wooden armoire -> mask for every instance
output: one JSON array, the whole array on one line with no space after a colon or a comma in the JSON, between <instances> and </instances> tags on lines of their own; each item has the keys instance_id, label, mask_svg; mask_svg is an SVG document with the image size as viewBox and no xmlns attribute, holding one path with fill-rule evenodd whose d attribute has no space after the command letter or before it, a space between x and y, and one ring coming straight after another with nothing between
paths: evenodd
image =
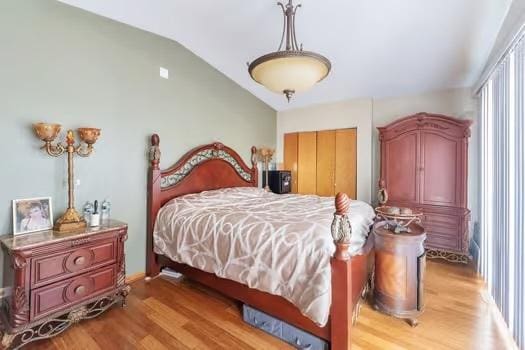
<instances>
[{"instance_id":1,"label":"wooden armoire","mask_svg":"<svg viewBox=\"0 0 525 350\"><path fill-rule=\"evenodd\" d=\"M307 194L316 194L320 196L333 196L339 192L345 192L351 199L356 199L357 193L357 129L344 129L304 132L288 133L284 135L284 170L290 170L292 175L292 193Z\"/></svg>"},{"instance_id":2,"label":"wooden armoire","mask_svg":"<svg viewBox=\"0 0 525 350\"><path fill-rule=\"evenodd\" d=\"M428 258L438 257L455 262L468 262L470 211L467 207L468 145L471 121L458 119L447 116L427 113L419 113L398 120L384 127L379 127L381 158L380 187L384 186L388 194L387 205L415 208L423 211L422 224L428 234L425 244Z\"/></svg>"}]
</instances>

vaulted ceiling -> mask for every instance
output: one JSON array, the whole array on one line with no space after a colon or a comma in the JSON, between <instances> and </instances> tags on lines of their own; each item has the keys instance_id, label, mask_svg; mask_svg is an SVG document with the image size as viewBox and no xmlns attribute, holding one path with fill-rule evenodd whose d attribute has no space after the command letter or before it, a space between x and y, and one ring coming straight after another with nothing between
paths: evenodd
<instances>
[{"instance_id":1,"label":"vaulted ceiling","mask_svg":"<svg viewBox=\"0 0 525 350\"><path fill-rule=\"evenodd\" d=\"M177 41L256 96L277 110L285 109L357 97L379 97L407 95L450 88L472 86L482 70L510 4L510 0L301 0L302 6L297 13L297 29L298 41L304 44L304 49L319 52L332 60L332 71L329 77L309 91L295 96L290 104L283 96L271 93L251 80L247 72L246 62L251 61L263 54L276 50L280 40L282 25L282 13L273 0L59 0L86 10Z\"/></svg>"}]
</instances>

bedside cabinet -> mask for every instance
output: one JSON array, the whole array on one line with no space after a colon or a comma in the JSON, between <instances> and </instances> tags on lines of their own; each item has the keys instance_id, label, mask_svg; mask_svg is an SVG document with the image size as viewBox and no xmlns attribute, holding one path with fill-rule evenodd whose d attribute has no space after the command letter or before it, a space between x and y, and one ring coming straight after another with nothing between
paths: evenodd
<instances>
[{"instance_id":1,"label":"bedside cabinet","mask_svg":"<svg viewBox=\"0 0 525 350\"><path fill-rule=\"evenodd\" d=\"M36 340L52 337L80 320L97 316L116 303L124 303L130 288L125 282L125 264L124 243L127 238L127 224L111 220L98 227L89 227L78 233L60 233L50 230L16 236L5 236L0 239L4 254L4 289L8 293L3 300L1 314L4 331L1 341L4 347L19 347Z\"/></svg>"},{"instance_id":2,"label":"bedside cabinet","mask_svg":"<svg viewBox=\"0 0 525 350\"><path fill-rule=\"evenodd\" d=\"M385 228L386 221L382 221L375 224L373 228L375 252L374 297L374 308L389 315L404 319L413 327L417 325L417 317L424 311L424 289L425 253L423 244L426 237L424 230L419 224L409 224L410 232L397 234Z\"/></svg>"}]
</instances>

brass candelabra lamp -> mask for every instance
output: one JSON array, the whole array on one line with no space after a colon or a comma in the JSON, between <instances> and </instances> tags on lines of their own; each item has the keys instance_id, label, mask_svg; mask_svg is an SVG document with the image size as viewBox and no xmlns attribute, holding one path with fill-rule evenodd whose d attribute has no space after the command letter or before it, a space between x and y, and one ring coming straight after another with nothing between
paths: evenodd
<instances>
[{"instance_id":1,"label":"brass candelabra lamp","mask_svg":"<svg viewBox=\"0 0 525 350\"><path fill-rule=\"evenodd\" d=\"M257 152L259 159L264 163L265 179L265 185L264 189L267 191L270 191L269 182L269 174L268 176L269 171L268 166L275 152L275 150L270 148L264 147L260 147Z\"/></svg>"},{"instance_id":2,"label":"brass candelabra lamp","mask_svg":"<svg viewBox=\"0 0 525 350\"><path fill-rule=\"evenodd\" d=\"M45 144L40 148L45 150L48 154L54 157L58 157L67 153L68 165L68 207L65 213L58 219L54 225L54 230L61 232L70 232L85 228L87 224L85 220L76 210L74 206L74 182L73 159L74 154L84 157L89 156L93 150L93 145L97 140L100 135L100 129L94 128L79 128L77 131L80 138L86 145L81 144L75 145L75 138L72 130L67 131L65 143L59 142L55 144L52 143L60 133L61 125L57 124L37 123L33 125L36 136L42 140Z\"/></svg>"}]
</instances>

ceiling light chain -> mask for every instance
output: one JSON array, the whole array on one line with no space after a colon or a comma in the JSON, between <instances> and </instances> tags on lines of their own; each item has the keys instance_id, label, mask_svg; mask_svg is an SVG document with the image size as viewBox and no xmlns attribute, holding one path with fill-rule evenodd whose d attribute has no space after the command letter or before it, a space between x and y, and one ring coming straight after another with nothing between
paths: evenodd
<instances>
[{"instance_id":1,"label":"ceiling light chain","mask_svg":"<svg viewBox=\"0 0 525 350\"><path fill-rule=\"evenodd\" d=\"M280 2L278 4L282 10L284 19L283 22L283 30L279 47L277 51L260 57L247 66L251 76L255 81L263 85L273 92L283 93L289 102L295 91L303 91L310 88L318 82L322 80L329 74L331 67L330 61L325 57L314 52L303 51L303 45L298 46L295 25L295 19L297 11L301 4L294 6L293 0L289 0L286 5ZM282 49L285 43L285 50Z\"/></svg>"}]
</instances>

